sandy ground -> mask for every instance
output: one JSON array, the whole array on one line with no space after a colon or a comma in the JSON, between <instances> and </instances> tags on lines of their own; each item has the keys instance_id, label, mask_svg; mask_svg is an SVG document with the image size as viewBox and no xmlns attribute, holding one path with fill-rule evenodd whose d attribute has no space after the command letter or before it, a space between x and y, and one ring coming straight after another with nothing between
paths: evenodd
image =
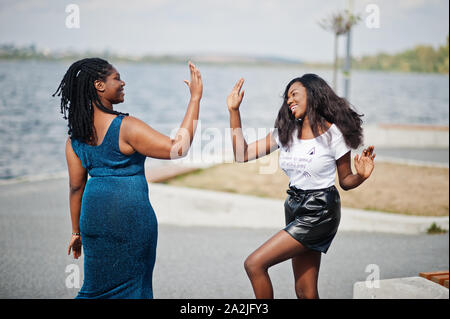
<instances>
[{"instance_id":1,"label":"sandy ground","mask_svg":"<svg viewBox=\"0 0 450 319\"><path fill-rule=\"evenodd\" d=\"M349 191L343 191L336 180L336 185L340 191L342 205L346 207L421 216L449 216L449 169L445 168L418 166L380 162L376 160L376 165L372 176L357 188ZM245 163L230 163L222 164L206 169L202 169L167 180L165 184L172 185L190 187L229 192L281 199L287 198L286 192L289 182L288 178L279 167L278 162L279 153L278 151L256 161Z\"/></svg>"}]
</instances>

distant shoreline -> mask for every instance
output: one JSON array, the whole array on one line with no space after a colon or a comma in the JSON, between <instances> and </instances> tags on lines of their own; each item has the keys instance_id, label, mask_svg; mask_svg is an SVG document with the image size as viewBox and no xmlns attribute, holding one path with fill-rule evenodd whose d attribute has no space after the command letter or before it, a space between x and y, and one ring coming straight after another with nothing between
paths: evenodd
<instances>
[{"instance_id":1,"label":"distant shoreline","mask_svg":"<svg viewBox=\"0 0 450 319\"><path fill-rule=\"evenodd\" d=\"M285 67L297 67L333 70L333 63L329 62L311 62L273 56L255 56L232 54L208 54L174 55L167 54L157 55L145 55L137 57L124 55L113 54L109 51L101 52L85 52L81 53L66 51L68 52L53 52L38 49L33 45L22 47L17 47L13 45L4 44L0 44L0 61L23 61L27 60L44 61L75 61L87 57L97 56L115 62L138 63L171 64L184 64L191 60L199 64L207 65L228 66ZM426 61L413 59L409 56L416 55L416 51L427 49L434 50L431 48L420 46L415 49L392 55L381 53L373 56L355 57L352 58L352 70L365 71L374 71L408 73L435 74L441 74L448 75L448 52L448 38L447 40L447 47L441 47L439 52L441 56L447 54L447 65L430 53ZM343 58L338 60L338 68L340 73L343 73ZM406 53L410 54L405 57Z\"/></svg>"},{"instance_id":2,"label":"distant shoreline","mask_svg":"<svg viewBox=\"0 0 450 319\"><path fill-rule=\"evenodd\" d=\"M255 67L275 67L290 68L295 67L309 69L333 70L332 64L322 63L289 63L259 62L246 62L242 61L224 62L203 61L195 58L189 59L189 58L177 60L166 60L162 59L146 60L127 59L125 58L109 57L99 54L90 54L88 55L59 58L39 58L33 57L27 58L9 57L7 58L0 56L0 62L5 61L31 61L54 62L72 62L88 56L94 56L101 57L113 63L136 63L157 64L176 65L185 64L190 60L191 60L198 64L213 66L236 67L236 66ZM380 72L410 74L424 74L449 75L449 73L433 72L404 71L392 69L393 70L379 69L357 68L353 67L351 71ZM344 71L338 70L342 73Z\"/></svg>"}]
</instances>

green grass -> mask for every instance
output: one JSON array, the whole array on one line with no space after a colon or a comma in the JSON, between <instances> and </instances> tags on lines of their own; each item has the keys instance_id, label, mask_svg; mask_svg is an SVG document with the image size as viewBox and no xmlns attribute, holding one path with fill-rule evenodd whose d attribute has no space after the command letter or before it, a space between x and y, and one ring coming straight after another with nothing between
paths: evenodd
<instances>
[{"instance_id":1,"label":"green grass","mask_svg":"<svg viewBox=\"0 0 450 319\"><path fill-rule=\"evenodd\" d=\"M427 233L430 234L440 234L447 233L447 230L443 229L437 225L433 222L431 226L427 229Z\"/></svg>"}]
</instances>

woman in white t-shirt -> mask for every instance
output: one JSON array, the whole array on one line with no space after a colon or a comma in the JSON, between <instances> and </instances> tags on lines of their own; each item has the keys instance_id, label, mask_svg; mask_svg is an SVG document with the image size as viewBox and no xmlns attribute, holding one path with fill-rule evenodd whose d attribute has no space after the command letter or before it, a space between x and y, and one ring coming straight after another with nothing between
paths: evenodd
<instances>
[{"instance_id":1,"label":"woman in white t-shirt","mask_svg":"<svg viewBox=\"0 0 450 319\"><path fill-rule=\"evenodd\" d=\"M284 99L273 129L265 138L248 145L243 136L239 110L244 94L241 90L244 80L240 78L227 98L227 103L230 114L230 126L232 130L232 139L235 161L245 162L262 157L280 148L280 166L288 176L290 181L285 207L286 227L271 238L248 257L244 265L252 285L256 298L273 298L273 290L267 268L291 258L294 272L296 293L298 298L319 298L317 284L321 254L326 253L338 229L340 218L340 196L334 185L337 168L339 183L342 189L349 190L358 186L371 175L374 168L374 147L370 146L354 158L356 174L351 173L351 149L357 149L363 142L362 117L353 110L347 100L338 97L323 79L313 74L306 74L301 77L293 79L287 86L284 95Z\"/></svg>"}]
</instances>

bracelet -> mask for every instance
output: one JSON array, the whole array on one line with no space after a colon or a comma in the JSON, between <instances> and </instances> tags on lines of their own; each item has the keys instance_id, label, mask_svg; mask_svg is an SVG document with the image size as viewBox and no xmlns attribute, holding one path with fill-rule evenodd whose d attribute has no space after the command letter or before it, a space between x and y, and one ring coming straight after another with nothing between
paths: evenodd
<instances>
[{"instance_id":1,"label":"bracelet","mask_svg":"<svg viewBox=\"0 0 450 319\"><path fill-rule=\"evenodd\" d=\"M72 235L79 236L82 234L79 232L75 232L77 233L72 232Z\"/></svg>"}]
</instances>

